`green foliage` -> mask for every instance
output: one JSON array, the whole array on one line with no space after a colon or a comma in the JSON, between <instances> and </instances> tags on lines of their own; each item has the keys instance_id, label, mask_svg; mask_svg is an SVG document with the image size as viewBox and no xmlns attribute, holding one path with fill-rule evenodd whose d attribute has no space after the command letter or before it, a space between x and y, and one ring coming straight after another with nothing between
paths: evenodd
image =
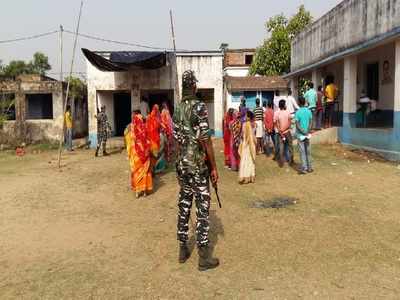
<instances>
[{"instance_id":1,"label":"green foliage","mask_svg":"<svg viewBox=\"0 0 400 300\"><path fill-rule=\"evenodd\" d=\"M299 95L304 95L306 92L309 85L312 81L308 79L301 77L300 77L298 82Z\"/></svg>"},{"instance_id":2,"label":"green foliage","mask_svg":"<svg viewBox=\"0 0 400 300\"><path fill-rule=\"evenodd\" d=\"M310 13L306 11L304 5L301 5L296 15L289 19L282 14L273 17L269 19L265 26L270 37L264 41L263 45L257 48L256 54L250 69L250 74L253 75L257 74L269 76L276 75L280 75L290 72L291 43L294 37L302 31L307 26L312 22L312 17Z\"/></svg>"},{"instance_id":3,"label":"green foliage","mask_svg":"<svg viewBox=\"0 0 400 300\"><path fill-rule=\"evenodd\" d=\"M36 52L33 56L33 60L26 62L22 60L17 60L11 61L8 65L0 66L0 75L7 77L14 77L18 76L22 74L36 74L45 75L46 71L50 71L51 67L48 61L48 57L44 54L40 52Z\"/></svg>"},{"instance_id":4,"label":"green foliage","mask_svg":"<svg viewBox=\"0 0 400 300\"><path fill-rule=\"evenodd\" d=\"M72 77L69 77L65 78L65 81L70 82L69 98L72 99L78 100L82 100L84 97L86 93L87 89L86 83L84 82L79 78L71 76Z\"/></svg>"},{"instance_id":5,"label":"green foliage","mask_svg":"<svg viewBox=\"0 0 400 300\"><path fill-rule=\"evenodd\" d=\"M15 118L15 99L14 95L8 94L3 94L1 95L0 96L0 127L2 126L5 121Z\"/></svg>"}]
</instances>

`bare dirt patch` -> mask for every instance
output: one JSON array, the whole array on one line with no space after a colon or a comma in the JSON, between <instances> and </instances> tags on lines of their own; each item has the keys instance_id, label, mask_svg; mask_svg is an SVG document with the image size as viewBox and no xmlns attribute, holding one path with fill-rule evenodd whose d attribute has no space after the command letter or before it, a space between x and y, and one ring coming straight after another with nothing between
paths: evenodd
<instances>
[{"instance_id":1,"label":"bare dirt patch","mask_svg":"<svg viewBox=\"0 0 400 300\"><path fill-rule=\"evenodd\" d=\"M178 189L174 173L170 172L157 179L157 192L146 199L136 200L128 185L129 172L125 153L116 153L109 157L95 159L91 150L80 150L64 156L62 172L56 168L56 151L43 151L20 158L8 153L0 153L0 299L212 299L340 299L377 298L396 299L400 293L400 200L400 170L390 163L361 159L356 152L349 157L342 153L349 151L337 145L314 147L315 173L302 177L290 168L279 169L271 159L260 156L257 163L257 180L254 185L240 186L237 182L237 175L220 167L221 181L219 189L223 203L223 210L218 209L214 198L210 217L212 222L211 236L215 255L221 259L221 266L214 271L203 273L197 271L197 252L193 252L188 264L182 265L177 264L176 219L176 197ZM300 200L295 204L284 209L251 209L251 202L283 197ZM218 161L222 163L221 145L217 144Z\"/></svg>"}]
</instances>

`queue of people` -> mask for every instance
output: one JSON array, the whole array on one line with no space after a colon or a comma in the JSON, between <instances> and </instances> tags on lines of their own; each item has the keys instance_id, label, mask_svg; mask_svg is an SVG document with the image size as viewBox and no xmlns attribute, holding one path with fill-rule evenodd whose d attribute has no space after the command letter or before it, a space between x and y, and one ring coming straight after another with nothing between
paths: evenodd
<instances>
[{"instance_id":1,"label":"queue of people","mask_svg":"<svg viewBox=\"0 0 400 300\"><path fill-rule=\"evenodd\" d=\"M137 198L150 194L153 190L153 177L163 172L172 158L173 132L173 125L170 113L166 104L164 104L161 113L158 105L154 105L151 112L147 118L143 117L140 110L137 110L132 113L132 120L125 130L124 134L126 147L131 171L131 179L130 177L131 188L135 193Z\"/></svg>"},{"instance_id":2,"label":"queue of people","mask_svg":"<svg viewBox=\"0 0 400 300\"><path fill-rule=\"evenodd\" d=\"M279 167L283 167L286 161L289 165L294 166L294 156L293 141L295 137L298 141L298 149L301 161L301 166L298 170L299 174L313 173L311 157L311 151L310 142L314 119L318 117L319 111L318 95L312 95L308 92L309 103L304 96L300 96L297 102L289 90L287 97L281 96L277 91L274 99L261 105L260 99L256 99L256 107L252 110L246 107L246 100L242 98L239 110L229 109L224 118L223 131L224 129L224 144L225 166L231 170L239 172L238 179L240 184L254 183L256 176L256 157L261 154L269 156L273 155L273 160L277 161Z\"/></svg>"}]
</instances>

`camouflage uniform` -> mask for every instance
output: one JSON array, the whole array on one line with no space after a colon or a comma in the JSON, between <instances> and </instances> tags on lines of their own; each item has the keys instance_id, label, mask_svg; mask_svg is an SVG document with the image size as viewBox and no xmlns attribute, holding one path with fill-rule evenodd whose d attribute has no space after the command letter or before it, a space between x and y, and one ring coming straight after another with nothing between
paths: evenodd
<instances>
[{"instance_id":1,"label":"camouflage uniform","mask_svg":"<svg viewBox=\"0 0 400 300\"><path fill-rule=\"evenodd\" d=\"M97 151L99 150L102 145L104 153L106 150L106 146L108 135L108 127L109 129L108 119L106 113L102 112L100 112L97 116Z\"/></svg>"},{"instance_id":2,"label":"camouflage uniform","mask_svg":"<svg viewBox=\"0 0 400 300\"><path fill-rule=\"evenodd\" d=\"M209 172L205 160L205 151L200 142L209 140L209 135L208 112L205 104L192 97L185 97L175 110L174 119L174 137L178 148L176 168L178 181L180 186L180 190L178 204L177 239L183 243L188 241L189 225L189 220L193 199L194 197L197 210L197 224L196 228L197 242L199 246L208 246L210 196L209 181Z\"/></svg>"}]
</instances>

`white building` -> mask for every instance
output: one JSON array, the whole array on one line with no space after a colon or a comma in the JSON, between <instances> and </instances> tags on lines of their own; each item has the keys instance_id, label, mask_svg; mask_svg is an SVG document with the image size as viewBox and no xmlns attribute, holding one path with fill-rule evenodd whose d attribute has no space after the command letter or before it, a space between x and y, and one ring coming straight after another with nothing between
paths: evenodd
<instances>
[{"instance_id":1,"label":"white building","mask_svg":"<svg viewBox=\"0 0 400 300\"><path fill-rule=\"evenodd\" d=\"M285 77L291 80L292 87L295 91L299 90L299 83L305 79L312 80L315 86L325 86L327 82L333 81L339 88L339 94L335 107L335 118L336 124L339 128L339 139L342 143L378 152L390 159L400 160L400 6L398 2L390 0L345 0L308 27L295 38L292 45L291 62L291 73ZM375 100L368 103L362 102L361 98Z\"/></svg>"},{"instance_id":2,"label":"white building","mask_svg":"<svg viewBox=\"0 0 400 300\"><path fill-rule=\"evenodd\" d=\"M210 126L216 136L222 136L223 102L223 55L222 51L183 52L177 53L176 63L174 53L162 52L141 52L135 51L119 52L92 52L83 48L87 60L88 107L89 115L89 139L93 147L97 142L97 123L94 117L101 105L105 105L114 136L122 136L125 128L131 120L131 112L136 109L144 110L145 107L151 107L155 104L167 103L172 111L177 102L176 93L176 78L179 82L179 89L181 94L181 85L182 73L187 70L193 70L198 80L198 91L202 99L208 105Z\"/></svg>"}]
</instances>

